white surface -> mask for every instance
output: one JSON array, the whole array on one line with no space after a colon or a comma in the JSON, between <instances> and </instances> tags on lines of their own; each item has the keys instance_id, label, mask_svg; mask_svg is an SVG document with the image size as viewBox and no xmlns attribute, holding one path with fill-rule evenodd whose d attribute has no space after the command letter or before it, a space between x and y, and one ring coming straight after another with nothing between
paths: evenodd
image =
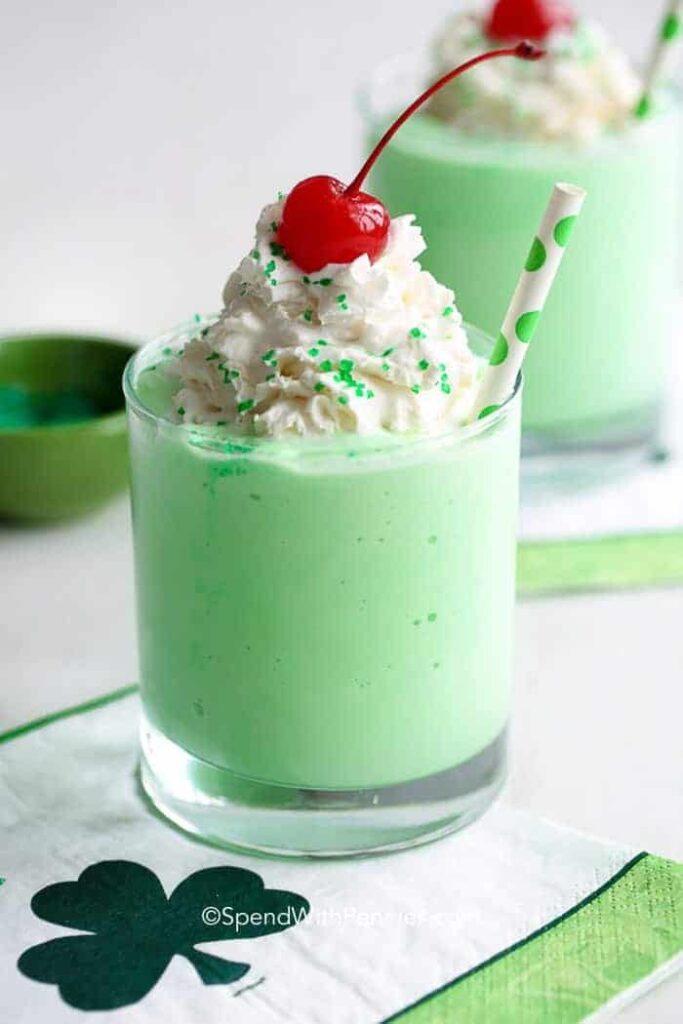
<instances>
[{"instance_id":1,"label":"white surface","mask_svg":"<svg viewBox=\"0 0 683 1024\"><path fill-rule=\"evenodd\" d=\"M215 308L227 272L244 249L260 207L277 189L316 171L348 178L358 163L359 135L352 94L379 59L422 43L453 4L440 0L401 5L394 0L347 0L342 6L302 0L286 5L269 0L254 4L120 0L113 6L68 0L56 5L0 0L0 26L5 45L0 70L0 132L5 144L0 172L0 330L59 324L144 335L161 330L194 310ZM683 593L672 590L539 601L520 606L518 617L518 699L509 801L604 836L682 858L680 733ZM0 645L3 660L0 693L0 728L121 685L135 677L131 575L126 508L121 503L82 523L45 530L0 530ZM602 19L633 54L643 58L655 27L652 0L584 0L576 5ZM683 979L670 982L619 1019L632 1024L679 1022Z\"/></svg>"}]
</instances>

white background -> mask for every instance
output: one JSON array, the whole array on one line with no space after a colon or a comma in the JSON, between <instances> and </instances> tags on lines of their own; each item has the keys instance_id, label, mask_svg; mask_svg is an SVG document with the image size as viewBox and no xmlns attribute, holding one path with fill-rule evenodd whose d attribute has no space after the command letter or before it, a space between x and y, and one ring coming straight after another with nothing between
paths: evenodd
<instances>
[{"instance_id":1,"label":"white background","mask_svg":"<svg viewBox=\"0 0 683 1024\"><path fill-rule=\"evenodd\" d=\"M360 134L355 108L356 88L380 59L425 44L440 18L453 7L442 0L347 0L343 3L209 0L175 3L164 0L25 2L0 0L0 124L0 331L39 326L85 326L142 337L216 304L231 264L249 247L255 216L265 201L306 174L328 172L348 179L360 162ZM543 600L522 604L518 611L517 710L509 800L550 817L625 843L683 858L681 828L680 701L682 592L668 591ZM132 594L127 513L123 502L84 522L46 530L0 530L0 643L4 671L0 693L0 729L135 679ZM644 59L656 21L653 0L585 0L578 8L604 20L617 40L638 59ZM675 980L623 1016L624 1021L678 1022L683 985Z\"/></svg>"},{"instance_id":2,"label":"white background","mask_svg":"<svg viewBox=\"0 0 683 1024\"><path fill-rule=\"evenodd\" d=\"M190 311L216 308L227 271L248 248L256 214L275 193L311 173L332 173L348 180L360 164L361 138L356 111L357 89L380 59L427 44L441 18L455 7L444 0L289 0L110 0L106 4L93 0L0 0L2 53L0 64L0 182L3 190L0 217L0 328L76 323L137 334L153 333L185 318ZM579 9L604 21L616 40L643 62L654 34L661 0L578 0Z\"/></svg>"}]
</instances>

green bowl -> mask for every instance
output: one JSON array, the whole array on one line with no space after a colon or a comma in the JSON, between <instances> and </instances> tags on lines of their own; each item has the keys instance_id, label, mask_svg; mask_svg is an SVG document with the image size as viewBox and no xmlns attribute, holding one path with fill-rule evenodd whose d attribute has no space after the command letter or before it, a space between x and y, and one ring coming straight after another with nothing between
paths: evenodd
<instances>
[{"instance_id":1,"label":"green bowl","mask_svg":"<svg viewBox=\"0 0 683 1024\"><path fill-rule=\"evenodd\" d=\"M121 382L124 366L136 347L108 339L91 336L31 335L0 338L0 517L24 520L56 520L80 515L97 507L127 487L128 469L126 418Z\"/></svg>"}]
</instances>

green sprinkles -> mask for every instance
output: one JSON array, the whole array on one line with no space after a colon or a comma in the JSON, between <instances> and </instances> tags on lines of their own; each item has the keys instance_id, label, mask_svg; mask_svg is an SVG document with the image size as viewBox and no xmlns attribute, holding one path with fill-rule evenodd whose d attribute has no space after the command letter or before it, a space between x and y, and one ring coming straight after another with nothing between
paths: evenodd
<instances>
[{"instance_id":1,"label":"green sprinkles","mask_svg":"<svg viewBox=\"0 0 683 1024\"><path fill-rule=\"evenodd\" d=\"M283 246L278 243L274 242L270 244L270 250L272 255L277 256L281 258L285 261L289 261L290 259Z\"/></svg>"},{"instance_id":2,"label":"green sprinkles","mask_svg":"<svg viewBox=\"0 0 683 1024\"><path fill-rule=\"evenodd\" d=\"M243 413L249 411L254 405L254 399L248 399L237 404L237 409L238 413Z\"/></svg>"},{"instance_id":3,"label":"green sprinkles","mask_svg":"<svg viewBox=\"0 0 683 1024\"><path fill-rule=\"evenodd\" d=\"M385 372L389 372L391 368L389 363L383 362L381 365L381 369Z\"/></svg>"},{"instance_id":4,"label":"green sprinkles","mask_svg":"<svg viewBox=\"0 0 683 1024\"><path fill-rule=\"evenodd\" d=\"M338 403L342 405L348 405L349 400L347 396L343 395L338 396Z\"/></svg>"},{"instance_id":5,"label":"green sprinkles","mask_svg":"<svg viewBox=\"0 0 683 1024\"><path fill-rule=\"evenodd\" d=\"M417 365L420 370L425 371L429 368L429 361L423 358L419 361Z\"/></svg>"},{"instance_id":6,"label":"green sprinkles","mask_svg":"<svg viewBox=\"0 0 683 1024\"><path fill-rule=\"evenodd\" d=\"M421 339L426 338L426 334L418 327L414 327L409 331L409 335L414 338Z\"/></svg>"},{"instance_id":7,"label":"green sprinkles","mask_svg":"<svg viewBox=\"0 0 683 1024\"><path fill-rule=\"evenodd\" d=\"M261 356L261 361L266 364L268 364L272 361L275 356L275 350L271 348L270 350L269 350Z\"/></svg>"},{"instance_id":8,"label":"green sprinkles","mask_svg":"<svg viewBox=\"0 0 683 1024\"><path fill-rule=\"evenodd\" d=\"M322 278L317 281L314 281L313 283L323 287L327 287L333 283L333 279L328 277L326 278Z\"/></svg>"},{"instance_id":9,"label":"green sprinkles","mask_svg":"<svg viewBox=\"0 0 683 1024\"><path fill-rule=\"evenodd\" d=\"M267 375L266 374L265 381L267 382L271 381L275 379L276 375L275 373L271 373Z\"/></svg>"},{"instance_id":10,"label":"green sprinkles","mask_svg":"<svg viewBox=\"0 0 683 1024\"><path fill-rule=\"evenodd\" d=\"M177 408L177 413L182 416L184 416L186 411L184 407L181 406Z\"/></svg>"},{"instance_id":11,"label":"green sprinkles","mask_svg":"<svg viewBox=\"0 0 683 1024\"><path fill-rule=\"evenodd\" d=\"M325 386L323 382L317 382L314 386L314 391L318 393L322 392L325 388Z\"/></svg>"},{"instance_id":12,"label":"green sprinkles","mask_svg":"<svg viewBox=\"0 0 683 1024\"><path fill-rule=\"evenodd\" d=\"M216 352L218 351L213 351L210 355L206 357L206 361L209 362L217 360L220 358L220 353Z\"/></svg>"},{"instance_id":13,"label":"green sprinkles","mask_svg":"<svg viewBox=\"0 0 683 1024\"><path fill-rule=\"evenodd\" d=\"M312 319L313 313L312 309L308 308L302 314L305 321L310 323Z\"/></svg>"},{"instance_id":14,"label":"green sprinkles","mask_svg":"<svg viewBox=\"0 0 683 1024\"><path fill-rule=\"evenodd\" d=\"M274 260L270 260L264 269L264 276L270 276L274 272L276 268L276 264Z\"/></svg>"},{"instance_id":15,"label":"green sprinkles","mask_svg":"<svg viewBox=\"0 0 683 1024\"><path fill-rule=\"evenodd\" d=\"M345 373L349 373L353 370L354 366L353 360L349 359L342 359L339 363L339 367L341 371Z\"/></svg>"},{"instance_id":16,"label":"green sprinkles","mask_svg":"<svg viewBox=\"0 0 683 1024\"><path fill-rule=\"evenodd\" d=\"M385 358L391 355L394 351L394 347L388 347L382 354L382 358Z\"/></svg>"},{"instance_id":17,"label":"green sprinkles","mask_svg":"<svg viewBox=\"0 0 683 1024\"><path fill-rule=\"evenodd\" d=\"M442 311L442 316L445 317L451 316L454 312L454 307L448 304Z\"/></svg>"},{"instance_id":18,"label":"green sprinkles","mask_svg":"<svg viewBox=\"0 0 683 1024\"><path fill-rule=\"evenodd\" d=\"M162 349L162 354L168 356L172 355L173 353L171 346L167 346Z\"/></svg>"},{"instance_id":19,"label":"green sprinkles","mask_svg":"<svg viewBox=\"0 0 683 1024\"><path fill-rule=\"evenodd\" d=\"M420 386L418 384L414 384L411 388L411 392L415 394L419 394L421 390Z\"/></svg>"},{"instance_id":20,"label":"green sprinkles","mask_svg":"<svg viewBox=\"0 0 683 1024\"><path fill-rule=\"evenodd\" d=\"M308 354L312 357L317 357L319 354L319 349L315 347L312 347L308 349Z\"/></svg>"},{"instance_id":21,"label":"green sprinkles","mask_svg":"<svg viewBox=\"0 0 683 1024\"><path fill-rule=\"evenodd\" d=\"M329 372L333 370L333 366L330 360L326 359L319 364L319 369L324 372Z\"/></svg>"},{"instance_id":22,"label":"green sprinkles","mask_svg":"<svg viewBox=\"0 0 683 1024\"><path fill-rule=\"evenodd\" d=\"M260 259L260 254L259 250L255 249L251 251L251 258L257 261Z\"/></svg>"}]
</instances>

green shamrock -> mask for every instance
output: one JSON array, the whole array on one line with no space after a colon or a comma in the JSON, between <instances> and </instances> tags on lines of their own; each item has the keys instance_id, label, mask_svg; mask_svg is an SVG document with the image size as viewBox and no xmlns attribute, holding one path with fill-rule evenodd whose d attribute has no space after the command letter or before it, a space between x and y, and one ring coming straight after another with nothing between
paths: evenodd
<instances>
[{"instance_id":1,"label":"green shamrock","mask_svg":"<svg viewBox=\"0 0 683 1024\"><path fill-rule=\"evenodd\" d=\"M41 919L92 934L57 938L27 949L18 960L18 968L28 979L57 985L65 1003L82 1010L107 1010L129 1005L142 999L156 985L174 955L184 956L191 963L205 985L226 984L238 980L251 969L249 964L232 962L195 950L195 944L211 941L252 938L282 931L302 921L311 909L306 899L292 892L266 888L262 878L254 872L236 867L214 867L193 873L177 886L168 899L154 871L131 861L102 861L83 870L77 882L62 882L42 888L31 900L32 911Z\"/></svg>"}]
</instances>

